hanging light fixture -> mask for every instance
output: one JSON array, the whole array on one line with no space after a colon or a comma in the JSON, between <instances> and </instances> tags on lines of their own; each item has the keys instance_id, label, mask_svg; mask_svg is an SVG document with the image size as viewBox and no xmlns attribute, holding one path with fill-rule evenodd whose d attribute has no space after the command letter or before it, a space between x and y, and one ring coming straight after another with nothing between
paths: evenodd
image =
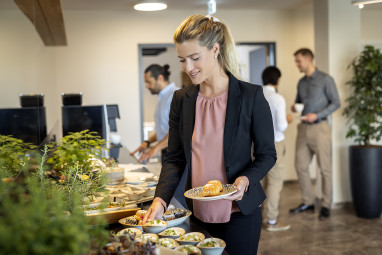
<instances>
[{"instance_id":1,"label":"hanging light fixture","mask_svg":"<svg viewBox=\"0 0 382 255\"><path fill-rule=\"evenodd\" d=\"M352 0L352 5L357 6L361 9L367 4L382 3L382 0Z\"/></svg>"},{"instance_id":2,"label":"hanging light fixture","mask_svg":"<svg viewBox=\"0 0 382 255\"><path fill-rule=\"evenodd\" d=\"M160 2L145 2L143 3L135 4L134 7L135 10L142 11L156 11L163 10L167 8L167 4Z\"/></svg>"}]
</instances>

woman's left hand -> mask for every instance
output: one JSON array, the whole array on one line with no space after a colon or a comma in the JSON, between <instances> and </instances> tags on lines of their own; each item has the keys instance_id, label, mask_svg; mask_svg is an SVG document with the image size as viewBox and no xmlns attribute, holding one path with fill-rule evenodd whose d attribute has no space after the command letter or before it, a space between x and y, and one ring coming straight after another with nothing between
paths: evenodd
<instances>
[{"instance_id":1,"label":"woman's left hand","mask_svg":"<svg viewBox=\"0 0 382 255\"><path fill-rule=\"evenodd\" d=\"M236 185L238 191L231 195L223 199L233 201L237 201L241 200L249 184L248 178L243 176L241 176L235 179L234 185Z\"/></svg>"}]
</instances>

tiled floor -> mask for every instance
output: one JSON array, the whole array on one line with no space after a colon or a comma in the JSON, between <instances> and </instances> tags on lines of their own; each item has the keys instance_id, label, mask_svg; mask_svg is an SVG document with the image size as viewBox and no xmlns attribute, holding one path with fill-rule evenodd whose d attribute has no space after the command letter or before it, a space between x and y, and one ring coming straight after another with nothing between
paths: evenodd
<instances>
[{"instance_id":1,"label":"tiled floor","mask_svg":"<svg viewBox=\"0 0 382 255\"><path fill-rule=\"evenodd\" d=\"M314 214L310 213L305 213L293 215L288 214L289 209L298 206L301 201L300 191L297 183L288 183L284 185L281 197L280 208L280 221L291 224L291 228L287 231L273 232L269 232L264 229L262 231L258 254L261 255L298 255L302 254L315 255L382 255L382 220L378 219L370 220L359 218L355 215L354 211L349 205L339 209L331 210L331 217L327 220L321 222L318 218L318 209Z\"/></svg>"}]
</instances>

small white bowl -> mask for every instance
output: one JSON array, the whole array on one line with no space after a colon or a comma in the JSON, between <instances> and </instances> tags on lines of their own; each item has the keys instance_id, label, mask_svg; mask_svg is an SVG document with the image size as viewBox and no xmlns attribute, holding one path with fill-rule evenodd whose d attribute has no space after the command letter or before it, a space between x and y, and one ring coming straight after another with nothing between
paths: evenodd
<instances>
[{"instance_id":1,"label":"small white bowl","mask_svg":"<svg viewBox=\"0 0 382 255\"><path fill-rule=\"evenodd\" d=\"M127 228L123 229L116 234L116 236L118 236L130 234L137 235L141 235L143 234L141 230L140 229L131 227L132 228Z\"/></svg>"},{"instance_id":2,"label":"small white bowl","mask_svg":"<svg viewBox=\"0 0 382 255\"><path fill-rule=\"evenodd\" d=\"M177 247L176 246L175 250L178 251L182 252L186 254L200 255L201 254L201 250L197 247L192 245L181 245ZM187 248L192 249L196 252L193 253L190 253L186 250L184 249Z\"/></svg>"},{"instance_id":3,"label":"small white bowl","mask_svg":"<svg viewBox=\"0 0 382 255\"><path fill-rule=\"evenodd\" d=\"M159 242L159 238L158 235L157 235L153 233L145 233L145 234L138 236L136 236L135 240L137 241L141 241L143 239L144 241L148 241L148 240L152 242L157 243Z\"/></svg>"},{"instance_id":4,"label":"small white bowl","mask_svg":"<svg viewBox=\"0 0 382 255\"><path fill-rule=\"evenodd\" d=\"M159 245L169 248L173 249L179 246L179 243L173 239L169 238L160 238L159 241Z\"/></svg>"},{"instance_id":5,"label":"small white bowl","mask_svg":"<svg viewBox=\"0 0 382 255\"><path fill-rule=\"evenodd\" d=\"M161 232L167 228L168 226L167 222L166 221L158 220L152 220L148 222L146 222L146 224L142 226L144 232L157 234Z\"/></svg>"},{"instance_id":6,"label":"small white bowl","mask_svg":"<svg viewBox=\"0 0 382 255\"><path fill-rule=\"evenodd\" d=\"M179 237L180 235L184 235L186 232L183 228L177 227L173 227L166 229L158 234L161 238L170 238L175 239ZM172 232L173 233L168 233L168 232Z\"/></svg>"},{"instance_id":7,"label":"small white bowl","mask_svg":"<svg viewBox=\"0 0 382 255\"><path fill-rule=\"evenodd\" d=\"M157 187L152 187L147 189L146 189L144 193L143 192L143 197L147 197L154 196L156 188Z\"/></svg>"},{"instance_id":8,"label":"small white bowl","mask_svg":"<svg viewBox=\"0 0 382 255\"><path fill-rule=\"evenodd\" d=\"M205 238L204 234L199 232L191 232L180 236L179 238L175 239L179 244L184 245L195 245L200 242L204 240Z\"/></svg>"},{"instance_id":9,"label":"small white bowl","mask_svg":"<svg viewBox=\"0 0 382 255\"><path fill-rule=\"evenodd\" d=\"M131 192L126 194L129 200L131 201L135 201L139 200L143 197L143 193L146 191L133 191Z\"/></svg>"},{"instance_id":10,"label":"small white bowl","mask_svg":"<svg viewBox=\"0 0 382 255\"><path fill-rule=\"evenodd\" d=\"M222 239L216 238L207 238L197 244L196 246L202 251L203 255L221 255L223 252L226 246L226 244ZM212 241L216 242L219 246L220 247L203 247L203 244L205 244Z\"/></svg>"}]
</instances>

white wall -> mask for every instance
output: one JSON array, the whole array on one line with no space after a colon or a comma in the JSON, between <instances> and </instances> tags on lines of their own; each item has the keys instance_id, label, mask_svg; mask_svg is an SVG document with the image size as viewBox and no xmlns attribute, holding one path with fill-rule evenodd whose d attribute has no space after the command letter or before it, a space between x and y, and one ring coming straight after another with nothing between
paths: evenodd
<instances>
[{"instance_id":1,"label":"white wall","mask_svg":"<svg viewBox=\"0 0 382 255\"><path fill-rule=\"evenodd\" d=\"M44 94L44 98L46 109L47 125L48 131L53 127L58 108L53 98L56 93L56 87L54 83L55 69L55 62L52 48L44 47L40 38L34 30L32 23L20 11L12 10L0 12L0 86L1 90L0 97L0 108L20 108L19 94Z\"/></svg>"}]
</instances>

